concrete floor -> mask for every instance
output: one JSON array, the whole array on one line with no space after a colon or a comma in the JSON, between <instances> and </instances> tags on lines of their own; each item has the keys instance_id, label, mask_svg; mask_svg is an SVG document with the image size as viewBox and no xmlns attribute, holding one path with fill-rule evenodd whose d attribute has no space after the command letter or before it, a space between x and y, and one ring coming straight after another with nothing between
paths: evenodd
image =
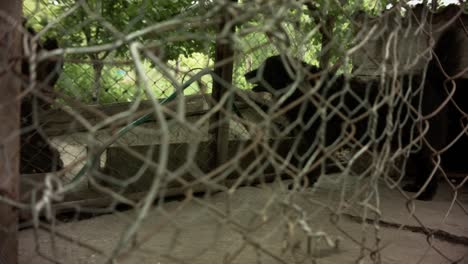
<instances>
[{"instance_id":1,"label":"concrete floor","mask_svg":"<svg viewBox=\"0 0 468 264\"><path fill-rule=\"evenodd\" d=\"M418 201L407 207L406 199L397 191L391 190L380 183L377 188L366 188L366 182L331 178L320 181L317 188L303 192L288 192L283 183L274 183L258 187L241 187L231 193L222 192L206 197L194 197L181 201L172 201L153 206L138 228L137 235L121 246L125 234L136 220L137 210L126 211L85 220L60 224L53 231L28 229L20 232L20 263L105 263L115 252L115 263L161 264L174 263L317 263L468 263L468 189L458 190L456 203L451 206L453 190L447 185L442 186L435 200L430 202ZM428 232L433 232L433 236L427 236ZM364 192L360 193L358 188L363 188ZM374 221L379 214L379 222Z\"/></svg>"}]
</instances>

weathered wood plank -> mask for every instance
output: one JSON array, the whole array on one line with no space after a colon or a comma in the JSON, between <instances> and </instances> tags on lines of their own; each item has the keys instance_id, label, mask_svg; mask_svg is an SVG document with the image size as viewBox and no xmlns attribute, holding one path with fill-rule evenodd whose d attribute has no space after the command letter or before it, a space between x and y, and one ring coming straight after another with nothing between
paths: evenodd
<instances>
[{"instance_id":1,"label":"weathered wood plank","mask_svg":"<svg viewBox=\"0 0 468 264\"><path fill-rule=\"evenodd\" d=\"M451 31L449 35L460 48L446 51L451 60L451 64L456 65L452 74L464 72L463 77L468 79L468 35L466 30L468 23L468 15L455 5L451 5L435 13L419 5L402 15L395 9L388 10L377 17L370 16L362 12L356 13L353 18L356 34L355 44L357 49L351 54L355 75L370 76L382 75L383 71L390 75L395 69L400 74L421 73L431 58L431 51L444 32Z\"/></svg>"},{"instance_id":2,"label":"weathered wood plank","mask_svg":"<svg viewBox=\"0 0 468 264\"><path fill-rule=\"evenodd\" d=\"M133 103L120 103L98 106L86 106L69 110L55 109L41 114L41 118L44 130L48 136L56 136L80 132L85 132L89 130L78 120L85 119L91 126L97 125L108 118L124 112L129 112L127 117L117 119L111 124L113 128L118 128L124 126L145 114L150 113L154 109L150 101L142 101L136 109L136 110L130 113L129 111ZM186 116L192 116L204 114L209 110L209 102L205 99L205 95L193 95L185 97L186 107ZM253 101L263 104L267 104L268 100L257 94L251 92L239 91L244 93ZM246 103L236 96L235 104L237 108L242 109L247 107ZM166 104L164 110L176 112L176 101ZM110 125L99 128L102 129L109 128ZM155 121L153 119L148 121ZM81 117L78 119L77 116Z\"/></svg>"},{"instance_id":3,"label":"weathered wood plank","mask_svg":"<svg viewBox=\"0 0 468 264\"><path fill-rule=\"evenodd\" d=\"M107 156L105 174L122 182L135 175L140 176L131 183L125 186L120 186L109 184L109 187L117 191L126 191L135 192L147 190L153 181L158 164L159 156L163 155L167 155L170 162L166 165L166 175L171 175L176 173L180 174L177 178L165 183L169 187L176 187L186 185L192 185L206 182L207 180L201 180L211 173L215 175L213 177L217 178L218 174L223 174L224 180L229 179L237 179L240 177L244 177L243 181L250 181L259 180L266 173L271 173L276 172L269 160L274 156L285 158L291 149L294 139L289 138L258 142L251 140L230 140L228 143L229 168L236 168L229 173L223 170L218 173L213 172L211 161L215 158L211 151L210 142L186 143L181 143L169 144L168 153L161 153L161 149L160 145L145 146L133 146L129 147L135 154L131 153L126 149L118 147L112 147L107 150ZM194 169L187 167L187 161L188 157L192 159ZM263 144L267 144L272 152L268 152ZM193 156L189 156L192 151L196 152ZM214 184L223 185L222 181ZM247 177L246 170L250 171ZM147 168L143 171L140 171L142 168ZM183 171L179 168L185 168Z\"/></svg>"},{"instance_id":4,"label":"weathered wood plank","mask_svg":"<svg viewBox=\"0 0 468 264\"><path fill-rule=\"evenodd\" d=\"M213 101L217 104L220 104L220 101L223 96L228 93L229 87L232 83L233 67L234 61L234 50L231 42L226 40L222 35L225 30L225 27L229 27L229 31L231 34L235 33L235 24L230 23L234 17L226 10L221 11L224 13L218 27L218 38L216 39L215 58L215 67L214 72L221 80L214 78L212 96ZM210 120L210 133L213 139L211 149L214 157L211 163L213 168L223 163L228 159L229 123L228 116L222 111L217 111ZM233 101L231 96L222 107L229 111L232 107ZM231 3L236 3L238 0L231 0Z\"/></svg>"},{"instance_id":5,"label":"weathered wood plank","mask_svg":"<svg viewBox=\"0 0 468 264\"><path fill-rule=\"evenodd\" d=\"M0 199L0 264L14 264L18 263L18 233L17 228L18 216L16 208L11 204L4 202L8 200L13 201L18 201L19 189L19 158L20 140L18 132L20 128L20 104L18 99L21 88L20 80L14 76L14 72L19 70L19 63L14 63L14 58L18 58L20 54L20 33L16 28L21 25L22 5L22 1L0 1L0 9L2 16L0 16L0 84L1 82L0 110L0 197L5 199Z\"/></svg>"}]
</instances>

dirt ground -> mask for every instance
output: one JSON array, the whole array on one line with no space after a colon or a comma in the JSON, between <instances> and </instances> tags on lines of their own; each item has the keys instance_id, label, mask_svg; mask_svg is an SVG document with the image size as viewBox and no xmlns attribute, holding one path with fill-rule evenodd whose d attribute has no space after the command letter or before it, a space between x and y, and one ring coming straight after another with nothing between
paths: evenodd
<instances>
[{"instance_id":1,"label":"dirt ground","mask_svg":"<svg viewBox=\"0 0 468 264\"><path fill-rule=\"evenodd\" d=\"M283 183L275 183L254 187L242 187L230 192L220 192L206 197L193 197L177 201L160 202L150 208L145 219L138 219L143 209L118 212L85 220L58 224L51 230L46 226L35 232L33 228L20 231L20 263L136 263L140 264L193 263L366 263L468 263L468 190L458 190L456 202L452 203L454 190L446 184L440 189L435 200L430 202L416 201L412 204L397 191L388 189L383 183L379 183L377 188L366 188L366 182L331 178L321 181L315 189L302 192L287 191ZM128 236L128 232L141 220L136 236ZM120 252L114 262L106 262L115 252Z\"/></svg>"}]
</instances>

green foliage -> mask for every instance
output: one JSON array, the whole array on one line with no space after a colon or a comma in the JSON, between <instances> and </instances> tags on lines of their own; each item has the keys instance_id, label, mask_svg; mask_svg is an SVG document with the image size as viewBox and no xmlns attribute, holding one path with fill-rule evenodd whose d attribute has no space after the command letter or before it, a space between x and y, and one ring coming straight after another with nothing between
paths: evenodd
<instances>
[{"instance_id":1,"label":"green foliage","mask_svg":"<svg viewBox=\"0 0 468 264\"><path fill-rule=\"evenodd\" d=\"M176 1L166 0L151 1L147 0L90 0L79 2L68 0L26 0L24 4L26 16L34 16L35 27L44 26L69 10L76 3L79 7L61 20L58 26L53 28L49 34L59 36L63 46L98 45L115 41L129 33L152 25L162 21L166 21L182 14L186 17L190 15L195 16L199 14L192 0L180 0ZM203 42L192 40L174 43L168 43L163 47L165 56L168 60L177 58L181 54L187 56L194 52L205 51L206 47ZM164 45L164 40L172 35L179 35L189 33L191 28L179 28L172 31L162 33L156 32L147 34L136 40L145 43L153 42ZM116 50L119 56L128 57L128 47L123 46Z\"/></svg>"},{"instance_id":2,"label":"green foliage","mask_svg":"<svg viewBox=\"0 0 468 264\"><path fill-rule=\"evenodd\" d=\"M101 80L100 104L106 104L118 102L130 102L141 96L142 99L148 99L146 94L135 84L137 79L133 66L122 66L118 67L114 66L106 65L103 69ZM91 89L95 84L93 80L94 71L91 64L85 64L67 63L64 67L64 73L61 77L57 86L59 91L68 95L83 103L93 103ZM168 78L155 68L150 66L150 62L144 62L144 66L149 87L155 96L159 98L167 97L174 92L174 87ZM172 72L175 79L182 83L191 77L187 74L183 74L191 69L195 69L201 65L212 65L213 63L206 55L199 53L194 53L189 57L182 57L179 61L179 73ZM193 84L184 91L186 95L194 94L199 92L197 84ZM201 78L208 88L209 93L211 90L211 77L207 75ZM176 61L172 60L167 63L174 68L176 67Z\"/></svg>"},{"instance_id":3,"label":"green foliage","mask_svg":"<svg viewBox=\"0 0 468 264\"><path fill-rule=\"evenodd\" d=\"M88 0L84 1L66 0L24 0L24 13L30 19L28 23L36 30L40 30L66 12L73 6L78 5L76 9L58 22L46 35L58 38L62 47L90 46L113 42L132 32L181 16L185 18L204 14L208 8L201 4L210 4L210 1L176 0ZM234 40L234 46L236 53L233 81L234 85L242 89L248 89L248 85L243 77L244 73L257 67L264 59L279 52L282 48L272 44L270 32L279 32L287 35L287 46L288 52L312 64L318 65L322 42L322 35L314 29L328 17L334 17L330 60L332 64L344 56L351 43L353 36L349 19L355 11L362 10L372 13L382 12L391 1L356 0L344 1L318 0L313 2L313 6L297 6L283 14L282 23L274 23L269 32L253 32ZM147 97L137 85L134 65L118 66L107 66L105 62L111 59L132 61L127 45L123 45L111 52L105 52L74 55L67 55L66 59L87 61L89 63L66 63L57 87L60 91L85 103L93 103L92 93L97 80L100 86L99 103L110 103L134 100L138 96ZM181 83L186 80L200 68L213 67L214 45L215 28L207 27L202 30L192 28L188 25L164 32L151 32L135 40L147 45L157 47L165 61L174 69L170 74ZM157 97L166 97L175 90L172 83L147 60L143 63L150 87ZM273 10L266 10L264 14L260 13L253 19L239 26L238 30L270 23ZM193 84L185 94L199 93L197 85ZM203 80L210 92L212 79L206 75ZM98 67L101 63L105 66L101 69ZM346 72L351 68L345 67ZM275 43L282 41L275 39Z\"/></svg>"},{"instance_id":4,"label":"green foliage","mask_svg":"<svg viewBox=\"0 0 468 264\"><path fill-rule=\"evenodd\" d=\"M92 95L90 92L90 88L94 86L93 76L94 72L92 66L88 64L76 64L68 63L64 65L64 74L62 74L57 87L59 91L64 93L72 97L81 102L92 103ZM113 67L109 67L105 66L103 70L102 83L101 103L110 103L118 101L132 101L135 96L135 81L129 76L125 70ZM129 67L128 70L132 70Z\"/></svg>"},{"instance_id":5,"label":"green foliage","mask_svg":"<svg viewBox=\"0 0 468 264\"><path fill-rule=\"evenodd\" d=\"M38 31L57 18L62 14L69 11L72 6L78 5L77 9L67 15L56 25L47 32L47 37L57 37L62 47L90 46L113 42L130 33L150 26L162 21L167 21L182 14L184 18L199 15L203 10L195 7L192 0L160 0L156 1L142 0L115 0L111 1L97 0L90 0L79 2L72 0L25 0L24 5L24 13L29 19L28 24ZM113 81L118 79L118 72L134 73L131 68L121 69L117 67L112 68L108 67L101 68L98 66L107 59L131 60L128 45L124 45L110 52L67 55L65 59L91 61L91 65L66 63L61 79L58 84L60 90L66 94L76 97L83 102L92 102L92 90L96 82L100 82L100 103L108 103L118 101L128 101L138 94L134 76L131 84L120 81ZM158 32L149 33L135 40L150 46L156 46L161 57L166 61L175 60L181 56L188 57L197 52L211 55L213 51L213 42L191 39L170 42L165 40L175 36L181 36L196 32L191 27L180 27L174 30L162 33ZM155 94L164 96L169 83L162 81L161 90ZM210 28L204 28L205 32L197 32L197 34L210 34ZM150 71L153 65L145 62L146 71ZM96 74L102 78L95 79Z\"/></svg>"}]
</instances>

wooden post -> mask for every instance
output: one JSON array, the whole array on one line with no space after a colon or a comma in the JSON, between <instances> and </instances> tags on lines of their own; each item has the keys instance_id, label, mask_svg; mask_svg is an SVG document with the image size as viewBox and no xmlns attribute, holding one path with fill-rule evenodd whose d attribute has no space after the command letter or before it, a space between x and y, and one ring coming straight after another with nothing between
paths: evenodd
<instances>
[{"instance_id":1,"label":"wooden post","mask_svg":"<svg viewBox=\"0 0 468 264\"><path fill-rule=\"evenodd\" d=\"M212 152L214 155L212 163L213 164L212 168L215 168L226 161L228 157L229 127L229 121L224 113L220 112L217 112L210 121L211 125L210 133L213 139ZM215 74L223 79L226 84L232 84L233 66L233 60L234 52L231 45L223 36L219 36L216 41L215 56L215 65L218 65L214 70ZM229 88L224 84L216 80L214 80L212 92L212 96L214 103L218 103ZM219 25L219 33L221 33L227 24L232 18L228 12L225 13L222 20ZM223 108L229 110L231 109L232 100L228 100L227 104ZM231 33L235 33L235 26L229 29ZM232 0L235 4L238 0Z\"/></svg>"},{"instance_id":2,"label":"wooden post","mask_svg":"<svg viewBox=\"0 0 468 264\"><path fill-rule=\"evenodd\" d=\"M308 10L309 10L310 16L314 21L316 25L320 25L319 31L322 37L321 44L321 54L319 60L319 64L320 68L324 69L328 69L331 57L331 46L333 39L333 31L335 24L336 18L325 9L321 9L315 4L311 2L306 2L305 4ZM344 5L346 1L339 0Z\"/></svg>"},{"instance_id":3,"label":"wooden post","mask_svg":"<svg viewBox=\"0 0 468 264\"><path fill-rule=\"evenodd\" d=\"M22 1L18 0L11 0L9 1L0 1L0 112L0 197L6 198L14 201L18 201L19 193L19 148L20 106L18 98L20 90L20 83L18 79L14 77L13 70L15 66L19 71L19 63L12 63L14 59L19 57L20 51L20 33L16 28L21 25ZM14 264L18 263L17 220L18 214L18 210L12 206L0 200L0 264Z\"/></svg>"},{"instance_id":4,"label":"wooden post","mask_svg":"<svg viewBox=\"0 0 468 264\"><path fill-rule=\"evenodd\" d=\"M432 0L431 5L431 9L434 13L436 11L438 7L438 3L437 0Z\"/></svg>"}]
</instances>

